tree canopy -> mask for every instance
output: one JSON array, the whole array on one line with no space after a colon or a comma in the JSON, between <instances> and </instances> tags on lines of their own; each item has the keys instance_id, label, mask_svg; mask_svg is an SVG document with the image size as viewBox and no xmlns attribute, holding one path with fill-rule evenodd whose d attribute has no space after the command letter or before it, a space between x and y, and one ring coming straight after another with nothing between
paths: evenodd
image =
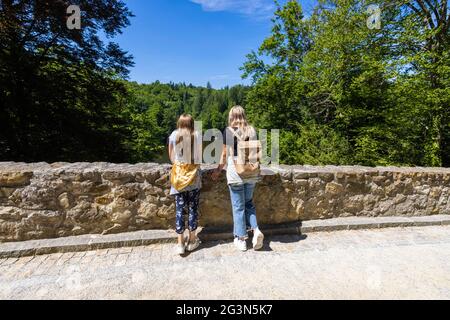
<instances>
[{"instance_id":1,"label":"tree canopy","mask_svg":"<svg viewBox=\"0 0 450 320\"><path fill-rule=\"evenodd\" d=\"M243 86L226 87L220 90L212 89L210 85L203 87L196 87L192 85L180 84L164 84L157 82L150 84L126 83L131 98L125 104L124 108L127 118L131 119L129 124L131 132L126 143L132 156L130 161L147 161L151 159L159 161L168 160L166 149L167 138L175 128L179 116L184 113L191 114L198 121L202 121L203 129L216 128L222 130L226 127L230 107L234 105L243 104L248 88Z\"/></svg>"},{"instance_id":2,"label":"tree canopy","mask_svg":"<svg viewBox=\"0 0 450 320\"><path fill-rule=\"evenodd\" d=\"M143 84L127 81L128 70L133 64L132 57L111 40L129 25L133 15L122 0L1 0L0 8L0 160L15 161L96 161L131 162L167 161L165 149L167 139L181 113L191 113L196 120L202 120L204 129L226 127L228 109L237 103L246 107L252 124L260 128L281 130L281 162L288 164L354 164L369 165L450 166L450 10L448 1L404 0L392 1L370 0L321 0L310 14L305 15L298 0L276 2L271 32L256 51L249 53L242 69L243 77L251 79L252 85L228 87L216 91L208 82L205 87L188 84L160 83ZM67 28L67 7L74 4L81 7L81 30ZM372 17L374 5L379 7L381 25L374 27Z\"/></svg>"},{"instance_id":3,"label":"tree canopy","mask_svg":"<svg viewBox=\"0 0 450 320\"><path fill-rule=\"evenodd\" d=\"M449 166L450 162L450 116L449 109L450 103L449 18L447 1L397 1L393 2L348 0L321 1L310 17L305 18L300 4L293 0L279 6L273 20L272 33L261 45L258 51L250 53L243 68L244 76L252 77L254 84L247 97L247 103L252 119L258 126L282 129L281 156L288 163L329 164L399 165ZM367 9L369 4L379 4L382 24L380 29L368 28L367 21L369 17Z\"/></svg>"},{"instance_id":4,"label":"tree canopy","mask_svg":"<svg viewBox=\"0 0 450 320\"><path fill-rule=\"evenodd\" d=\"M124 85L117 80L126 76L129 68L132 64L132 58L113 42L105 43L101 40L100 33L112 38L129 24L129 19L132 15L125 5L123 1L107 0L52 1L36 0L2 0L0 4L0 145L1 159L21 161L92 160L101 159L113 161L120 161L125 153L120 142L126 133L122 130L123 122L117 109L119 98L126 94ZM67 27L67 8L74 3L82 8L82 28L71 30Z\"/></svg>"}]
</instances>

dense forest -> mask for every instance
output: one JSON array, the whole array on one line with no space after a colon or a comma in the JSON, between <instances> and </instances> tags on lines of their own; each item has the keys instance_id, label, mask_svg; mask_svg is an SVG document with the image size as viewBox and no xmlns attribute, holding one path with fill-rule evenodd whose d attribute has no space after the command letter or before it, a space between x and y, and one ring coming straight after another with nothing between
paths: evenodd
<instances>
[{"instance_id":1,"label":"dense forest","mask_svg":"<svg viewBox=\"0 0 450 320\"><path fill-rule=\"evenodd\" d=\"M218 90L213 89L209 83L204 87L196 87L192 85L180 84L163 84L158 82L146 85L129 82L125 84L128 90L129 96L124 102L125 117L129 122L129 134L126 145L130 155L129 162L145 162L150 159L160 162L167 159L167 153L165 147L167 138L175 128L178 117L184 113L190 114L198 121L202 121L203 129L214 128L222 130L227 126L228 112L231 106L244 103L249 88L242 86L235 86Z\"/></svg>"},{"instance_id":2,"label":"dense forest","mask_svg":"<svg viewBox=\"0 0 450 320\"><path fill-rule=\"evenodd\" d=\"M135 162L164 161L166 138L174 128L178 115L189 112L207 128L225 128L228 108L236 104L245 105L251 122L258 128L281 129L281 162L289 164L332 164L450 166L450 30L449 5L447 1L393 1L321 0L312 13L306 17L298 1L276 2L278 8L274 14L272 31L263 42L258 50L250 53L242 67L243 76L252 80L252 85L216 89L185 84L139 84L126 80L129 68L133 66L132 58L114 42L104 43L98 34L103 33L112 38L129 25L132 14L122 1L98 0L69 1L83 6L83 29L70 31L66 26L68 1L1 0L0 9L0 161L90 161ZM368 5L379 4L381 28L370 28Z\"/></svg>"}]
</instances>

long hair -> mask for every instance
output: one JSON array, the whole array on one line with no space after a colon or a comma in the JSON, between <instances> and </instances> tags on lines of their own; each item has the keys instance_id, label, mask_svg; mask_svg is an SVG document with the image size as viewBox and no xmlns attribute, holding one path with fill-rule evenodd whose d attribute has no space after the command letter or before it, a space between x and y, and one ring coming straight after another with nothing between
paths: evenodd
<instances>
[{"instance_id":1,"label":"long hair","mask_svg":"<svg viewBox=\"0 0 450 320\"><path fill-rule=\"evenodd\" d=\"M184 159L189 163L194 163L195 159L194 160L195 136L194 120L192 116L188 114L184 114L179 117L177 122L177 126L176 145L182 147Z\"/></svg>"},{"instance_id":2,"label":"long hair","mask_svg":"<svg viewBox=\"0 0 450 320\"><path fill-rule=\"evenodd\" d=\"M192 140L190 141L193 141L194 135L194 120L192 116L188 114L184 114L179 117L179 118L177 122L177 129L176 143L178 144L183 141L184 136L185 137L189 137L190 136Z\"/></svg>"},{"instance_id":3,"label":"long hair","mask_svg":"<svg viewBox=\"0 0 450 320\"><path fill-rule=\"evenodd\" d=\"M229 113L228 122L229 127L238 127L241 133L244 137L248 137L250 132L252 128L248 123L244 108L241 106L236 106L232 107Z\"/></svg>"}]
</instances>

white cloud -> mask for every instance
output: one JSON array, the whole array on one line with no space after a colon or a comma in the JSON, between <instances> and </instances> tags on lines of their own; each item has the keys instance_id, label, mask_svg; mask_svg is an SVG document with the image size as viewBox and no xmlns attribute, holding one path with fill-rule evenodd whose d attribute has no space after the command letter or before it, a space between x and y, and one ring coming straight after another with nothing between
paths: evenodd
<instances>
[{"instance_id":1,"label":"white cloud","mask_svg":"<svg viewBox=\"0 0 450 320\"><path fill-rule=\"evenodd\" d=\"M258 17L271 15L275 8L273 0L189 0L192 2L201 5L204 11L226 11L235 12L250 16L256 16Z\"/></svg>"}]
</instances>

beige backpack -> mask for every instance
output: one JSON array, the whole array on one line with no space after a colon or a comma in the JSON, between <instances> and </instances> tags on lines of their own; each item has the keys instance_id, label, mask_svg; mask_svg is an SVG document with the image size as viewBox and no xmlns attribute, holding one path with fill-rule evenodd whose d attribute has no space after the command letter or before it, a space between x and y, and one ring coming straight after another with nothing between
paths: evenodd
<instances>
[{"instance_id":1,"label":"beige backpack","mask_svg":"<svg viewBox=\"0 0 450 320\"><path fill-rule=\"evenodd\" d=\"M234 136L238 139L237 150L237 158L234 162L236 171L241 178L250 178L259 176L261 171L260 167L260 163L262 156L262 146L261 141L255 140L249 141L248 138L244 140L243 138L238 135L236 131L230 128Z\"/></svg>"}]
</instances>

